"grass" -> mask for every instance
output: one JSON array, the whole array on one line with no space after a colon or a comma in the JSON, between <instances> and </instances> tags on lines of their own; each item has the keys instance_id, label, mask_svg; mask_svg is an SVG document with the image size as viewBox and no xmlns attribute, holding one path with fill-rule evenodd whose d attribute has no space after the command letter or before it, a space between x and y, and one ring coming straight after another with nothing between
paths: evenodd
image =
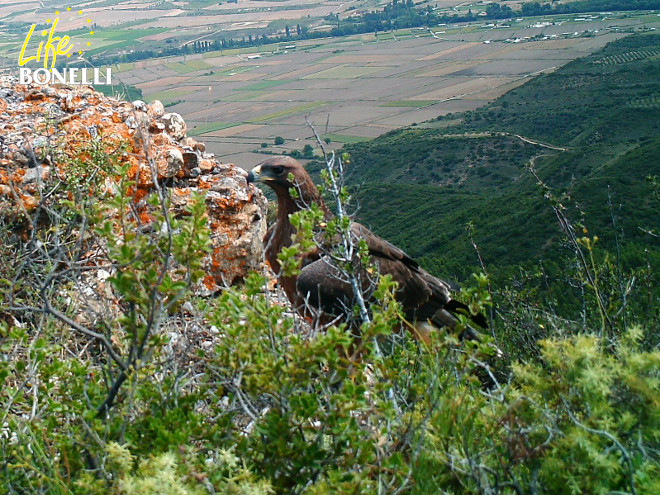
<instances>
[{"instance_id":1,"label":"grass","mask_svg":"<svg viewBox=\"0 0 660 495\"><path fill-rule=\"evenodd\" d=\"M148 97L149 101L159 100L165 105L171 104L174 101L185 95L195 92L197 90L190 88L180 88L178 89L165 90L154 93Z\"/></svg>"},{"instance_id":2,"label":"grass","mask_svg":"<svg viewBox=\"0 0 660 495\"><path fill-rule=\"evenodd\" d=\"M265 80L238 89L238 91L260 91L266 89L284 84L291 82L288 80Z\"/></svg>"},{"instance_id":3,"label":"grass","mask_svg":"<svg viewBox=\"0 0 660 495\"><path fill-rule=\"evenodd\" d=\"M134 41L144 37L156 34L159 34L169 30L166 28L147 28L143 29L102 29L95 32L101 38L108 40L130 41Z\"/></svg>"},{"instance_id":4,"label":"grass","mask_svg":"<svg viewBox=\"0 0 660 495\"><path fill-rule=\"evenodd\" d=\"M187 65L193 67L200 70L209 68L213 67L213 66L201 60L191 60L184 63Z\"/></svg>"},{"instance_id":5,"label":"grass","mask_svg":"<svg viewBox=\"0 0 660 495\"><path fill-rule=\"evenodd\" d=\"M324 135L325 138L329 138L332 142L336 142L346 144L350 144L362 142L370 140L372 138L358 136L354 136L339 134L331 134L333 133Z\"/></svg>"},{"instance_id":6,"label":"grass","mask_svg":"<svg viewBox=\"0 0 660 495\"><path fill-rule=\"evenodd\" d=\"M123 63L119 64L116 65L118 72L121 72L133 70L135 67L135 63L131 62L127 63Z\"/></svg>"},{"instance_id":7,"label":"grass","mask_svg":"<svg viewBox=\"0 0 660 495\"><path fill-rule=\"evenodd\" d=\"M215 122L197 126L187 132L191 136L198 136L212 132L229 128L234 127L240 125L239 123Z\"/></svg>"},{"instance_id":8,"label":"grass","mask_svg":"<svg viewBox=\"0 0 660 495\"><path fill-rule=\"evenodd\" d=\"M85 52L89 56L108 51L109 48L113 50L133 46L137 40L144 37L164 32L168 30L167 28L149 28L147 29L122 29L110 30L102 29L95 32L94 38L98 41L103 41L103 46L91 49Z\"/></svg>"},{"instance_id":9,"label":"grass","mask_svg":"<svg viewBox=\"0 0 660 495\"><path fill-rule=\"evenodd\" d=\"M194 61L182 62L176 62L168 64L165 66L181 74L185 74L197 71L206 69L214 67L200 60L192 60Z\"/></svg>"},{"instance_id":10,"label":"grass","mask_svg":"<svg viewBox=\"0 0 660 495\"><path fill-rule=\"evenodd\" d=\"M288 115L306 111L319 106L325 105L328 102L322 101L295 106L283 111L277 112L259 117L248 121L250 123L258 123L265 122L272 119L282 117Z\"/></svg>"}]
</instances>

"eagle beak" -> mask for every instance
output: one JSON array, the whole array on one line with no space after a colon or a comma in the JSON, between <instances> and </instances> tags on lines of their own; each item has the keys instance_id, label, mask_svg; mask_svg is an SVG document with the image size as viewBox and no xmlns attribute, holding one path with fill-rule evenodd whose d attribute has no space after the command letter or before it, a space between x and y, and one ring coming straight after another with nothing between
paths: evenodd
<instances>
[{"instance_id":1,"label":"eagle beak","mask_svg":"<svg viewBox=\"0 0 660 495\"><path fill-rule=\"evenodd\" d=\"M261 166L255 166L249 173L247 177L247 183L254 183L260 181L261 177L260 178L261 170Z\"/></svg>"}]
</instances>

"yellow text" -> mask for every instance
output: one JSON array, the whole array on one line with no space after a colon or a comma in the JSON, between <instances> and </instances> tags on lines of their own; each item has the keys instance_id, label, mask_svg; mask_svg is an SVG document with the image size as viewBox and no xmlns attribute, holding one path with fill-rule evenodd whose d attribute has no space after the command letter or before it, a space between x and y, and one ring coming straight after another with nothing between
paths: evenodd
<instances>
[{"instance_id":1,"label":"yellow text","mask_svg":"<svg viewBox=\"0 0 660 495\"><path fill-rule=\"evenodd\" d=\"M19 55L19 67L33 60L39 63L43 54L44 68L48 68L48 61L51 60L50 68L54 68L57 55L65 55L74 47L69 42L69 36L54 36L57 25L60 17L56 17L51 26L46 44L42 41L39 46L35 55L25 58L25 54L29 41L37 24L32 25L26 37ZM42 36L46 35L47 31L43 31ZM57 45L55 46L56 41Z\"/></svg>"}]
</instances>

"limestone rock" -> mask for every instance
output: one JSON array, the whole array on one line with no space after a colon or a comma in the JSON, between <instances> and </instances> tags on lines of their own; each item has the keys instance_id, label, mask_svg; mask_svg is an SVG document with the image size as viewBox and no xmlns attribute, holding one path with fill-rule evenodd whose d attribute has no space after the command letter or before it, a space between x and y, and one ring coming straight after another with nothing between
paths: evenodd
<instances>
[{"instance_id":1,"label":"limestone rock","mask_svg":"<svg viewBox=\"0 0 660 495\"><path fill-rule=\"evenodd\" d=\"M186 124L183 118L179 114L175 113L167 113L160 117L160 121L165 125L165 132L171 136L174 140L178 141L185 137L186 131Z\"/></svg>"},{"instance_id":2,"label":"limestone rock","mask_svg":"<svg viewBox=\"0 0 660 495\"><path fill-rule=\"evenodd\" d=\"M30 168L26 169L24 174L22 178L24 184L29 184L40 181L44 181L48 179L50 175L50 168L46 166L42 166L40 167Z\"/></svg>"},{"instance_id":3,"label":"limestone rock","mask_svg":"<svg viewBox=\"0 0 660 495\"><path fill-rule=\"evenodd\" d=\"M160 117L164 115L165 111L164 106L160 100L155 100L148 105L147 106L147 113L150 117L155 119Z\"/></svg>"},{"instance_id":4,"label":"limestone rock","mask_svg":"<svg viewBox=\"0 0 660 495\"><path fill-rule=\"evenodd\" d=\"M165 113L161 103L155 101L148 105L141 101L131 103L104 96L86 87L49 86L35 87L17 85L12 78L0 76L0 216L10 221L38 208L42 201L47 208L53 199L48 193L57 181L81 178L91 180L98 174L98 187L93 194L114 196L123 190L118 177L100 171L98 163L91 162L93 156L105 155L127 170L127 178L135 182L128 192L139 229L145 231L162 227L152 224L154 209L145 199L154 191L155 183L168 188L168 196L171 200L170 214L175 218L186 214L184 210L193 193L204 193L213 251L202 261L207 274L197 289L200 294L212 294L244 278L249 271L262 267L262 240L265 233L266 199L260 191L247 183L245 171L231 164L220 164L212 154L206 152L204 144L186 136L186 123L178 113ZM80 281L80 287L91 287L97 294L105 282L90 275L90 280ZM95 315L84 316L86 323L95 321ZM102 299L112 297L103 290ZM99 305L98 314L104 314Z\"/></svg>"},{"instance_id":5,"label":"limestone rock","mask_svg":"<svg viewBox=\"0 0 660 495\"><path fill-rule=\"evenodd\" d=\"M183 153L177 148L173 147L169 147L161 150L156 160L156 165L159 177L163 177L170 178L175 176L184 165Z\"/></svg>"},{"instance_id":6,"label":"limestone rock","mask_svg":"<svg viewBox=\"0 0 660 495\"><path fill-rule=\"evenodd\" d=\"M204 143L197 142L196 140L191 137L186 137L181 140L181 144L184 146L188 147L195 151L204 152L206 148Z\"/></svg>"},{"instance_id":7,"label":"limestone rock","mask_svg":"<svg viewBox=\"0 0 660 495\"><path fill-rule=\"evenodd\" d=\"M147 111L147 106L145 102L141 100L134 100L132 104L135 109L140 111L145 112Z\"/></svg>"}]
</instances>

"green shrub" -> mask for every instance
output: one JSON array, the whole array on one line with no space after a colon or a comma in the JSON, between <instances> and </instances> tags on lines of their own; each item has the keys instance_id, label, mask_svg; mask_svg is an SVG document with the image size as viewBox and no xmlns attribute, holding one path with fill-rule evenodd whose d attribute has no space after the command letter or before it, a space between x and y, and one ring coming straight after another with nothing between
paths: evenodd
<instances>
[{"instance_id":1,"label":"green shrub","mask_svg":"<svg viewBox=\"0 0 660 495\"><path fill-rule=\"evenodd\" d=\"M432 417L416 473L419 493L444 490L449 486L458 491L482 493L512 493L516 491L543 493L656 493L660 486L658 455L660 424L659 394L660 376L660 352L642 350L640 329L633 329L619 340L614 348L606 348L602 339L587 335L542 341L541 361L514 365L511 383L491 396L480 394L476 384L457 384L443 393L442 401Z\"/></svg>"},{"instance_id":2,"label":"green shrub","mask_svg":"<svg viewBox=\"0 0 660 495\"><path fill-rule=\"evenodd\" d=\"M236 493L489 493L660 493L660 353L652 340L659 334L653 319L625 301L631 275L618 273L613 258L588 236L571 240L574 255L564 261L573 268L569 281L582 287L583 320L573 321L558 314L551 300L539 306L534 284L543 273L523 273L508 287L492 287L486 275L478 275L459 296L474 313L495 308L493 338L510 356L496 359L488 343L460 342L455 335L436 331L428 344L415 341L402 328L402 317L390 279L379 278L372 305L359 299L348 324L320 328L291 312L263 274L252 273L241 287L229 288L215 298L194 297L191 287L202 276L201 261L209 240L203 197L194 197L182 218L171 218L165 196L154 193L147 200L155 229L138 229L127 172L98 150L91 165L118 179L118 194L91 198L83 192L96 184L74 179L61 186L66 191L36 214L29 236L1 246L0 332L0 493L161 494ZM325 224L318 208L291 217L298 230L293 245L279 256L287 274L299 269L299 256L320 240L346 236L351 222L345 210ZM356 272L348 259L367 263L366 247L358 242L352 255L339 248L334 254L347 278ZM344 206L350 198L333 172L324 172L324 187ZM108 272L103 284L85 285L85 274L102 268ZM2 232L8 234L18 226L3 219ZM190 338L190 346L178 347L177 339Z\"/></svg>"}]
</instances>

